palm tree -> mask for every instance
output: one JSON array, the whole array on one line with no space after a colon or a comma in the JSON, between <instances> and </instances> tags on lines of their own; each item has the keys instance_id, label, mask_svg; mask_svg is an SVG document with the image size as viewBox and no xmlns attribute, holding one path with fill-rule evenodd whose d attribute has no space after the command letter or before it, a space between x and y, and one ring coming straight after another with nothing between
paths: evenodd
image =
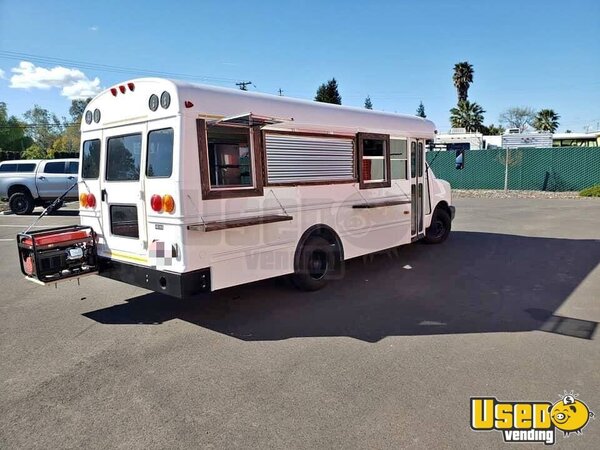
<instances>
[{"instance_id":1,"label":"palm tree","mask_svg":"<svg viewBox=\"0 0 600 450\"><path fill-rule=\"evenodd\" d=\"M454 65L453 83L457 90L458 102L466 101L468 97L468 90L470 85L473 81L473 77L474 71L472 65L466 61L458 63Z\"/></svg>"},{"instance_id":2,"label":"palm tree","mask_svg":"<svg viewBox=\"0 0 600 450\"><path fill-rule=\"evenodd\" d=\"M451 115L450 118L451 126L454 128L465 128L467 132L473 132L480 131L483 126L484 116L485 110L475 102L470 102L465 100L463 101L459 101L458 105L450 110Z\"/></svg>"},{"instance_id":3,"label":"palm tree","mask_svg":"<svg viewBox=\"0 0 600 450\"><path fill-rule=\"evenodd\" d=\"M533 124L534 128L539 131L545 131L553 133L557 130L559 124L558 119L561 117L551 109L541 109L536 115L534 119Z\"/></svg>"}]
</instances>

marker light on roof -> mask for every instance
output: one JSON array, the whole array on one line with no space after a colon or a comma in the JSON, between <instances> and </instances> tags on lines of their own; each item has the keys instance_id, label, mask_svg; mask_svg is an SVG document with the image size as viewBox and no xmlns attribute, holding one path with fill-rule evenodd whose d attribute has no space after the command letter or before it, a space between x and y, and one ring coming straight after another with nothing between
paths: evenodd
<instances>
[{"instance_id":1,"label":"marker light on roof","mask_svg":"<svg viewBox=\"0 0 600 450\"><path fill-rule=\"evenodd\" d=\"M170 94L166 91L164 91L161 95L160 102L161 106L165 109L167 109L170 105L171 97L170 99Z\"/></svg>"},{"instance_id":2,"label":"marker light on roof","mask_svg":"<svg viewBox=\"0 0 600 450\"><path fill-rule=\"evenodd\" d=\"M120 91L123 95L126 91L126 89L124 85L120 85L119 88Z\"/></svg>"},{"instance_id":3,"label":"marker light on roof","mask_svg":"<svg viewBox=\"0 0 600 450\"><path fill-rule=\"evenodd\" d=\"M131 92L132 92L135 90L135 86L134 83L131 82L127 84L128 87Z\"/></svg>"},{"instance_id":4,"label":"marker light on roof","mask_svg":"<svg viewBox=\"0 0 600 450\"><path fill-rule=\"evenodd\" d=\"M149 107L152 111L156 111L158 109L159 103L159 99L157 95L156 94L152 94L149 99Z\"/></svg>"},{"instance_id":5,"label":"marker light on roof","mask_svg":"<svg viewBox=\"0 0 600 450\"><path fill-rule=\"evenodd\" d=\"M112 95L116 97L117 95L117 88L114 87L109 90L111 91Z\"/></svg>"}]
</instances>

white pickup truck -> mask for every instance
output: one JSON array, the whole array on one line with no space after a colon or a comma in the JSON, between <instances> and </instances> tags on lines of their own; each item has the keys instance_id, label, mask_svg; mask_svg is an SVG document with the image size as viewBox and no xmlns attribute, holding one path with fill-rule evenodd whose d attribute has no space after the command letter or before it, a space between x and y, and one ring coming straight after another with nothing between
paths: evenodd
<instances>
[{"instance_id":1,"label":"white pickup truck","mask_svg":"<svg viewBox=\"0 0 600 450\"><path fill-rule=\"evenodd\" d=\"M45 206L53 201L62 194L77 181L78 159L54 159L52 160L25 160L5 161L0 163L0 199L8 200L11 211L19 215L30 214L36 206ZM76 186L66 195L65 200L76 200L78 196L78 190Z\"/></svg>"}]
</instances>

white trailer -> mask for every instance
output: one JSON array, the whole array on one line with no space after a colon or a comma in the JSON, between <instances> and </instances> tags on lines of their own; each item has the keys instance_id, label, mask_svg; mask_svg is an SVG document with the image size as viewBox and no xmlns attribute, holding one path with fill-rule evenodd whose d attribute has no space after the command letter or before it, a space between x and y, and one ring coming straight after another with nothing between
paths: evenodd
<instances>
[{"instance_id":1,"label":"white trailer","mask_svg":"<svg viewBox=\"0 0 600 450\"><path fill-rule=\"evenodd\" d=\"M436 179L424 160L425 142L434 138L434 123L421 118L153 78L126 81L99 94L87 106L81 128L82 143L79 179L81 225L92 227L97 238L98 274L170 295L182 297L291 273L296 285L307 290L319 289L329 280L342 275L344 260L423 239L431 243L442 242L449 234L454 213L449 183Z\"/></svg>"}]
</instances>

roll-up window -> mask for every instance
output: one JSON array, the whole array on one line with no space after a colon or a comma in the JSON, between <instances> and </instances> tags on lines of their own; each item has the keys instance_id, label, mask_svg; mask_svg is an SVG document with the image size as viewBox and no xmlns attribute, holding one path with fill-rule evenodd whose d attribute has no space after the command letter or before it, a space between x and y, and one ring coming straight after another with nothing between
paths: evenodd
<instances>
[{"instance_id":1,"label":"roll-up window","mask_svg":"<svg viewBox=\"0 0 600 450\"><path fill-rule=\"evenodd\" d=\"M319 182L327 183L334 181L354 181L354 140L350 138L335 138L280 134L265 134L265 140L267 171L268 180L269 184L288 183Z\"/></svg>"}]
</instances>

